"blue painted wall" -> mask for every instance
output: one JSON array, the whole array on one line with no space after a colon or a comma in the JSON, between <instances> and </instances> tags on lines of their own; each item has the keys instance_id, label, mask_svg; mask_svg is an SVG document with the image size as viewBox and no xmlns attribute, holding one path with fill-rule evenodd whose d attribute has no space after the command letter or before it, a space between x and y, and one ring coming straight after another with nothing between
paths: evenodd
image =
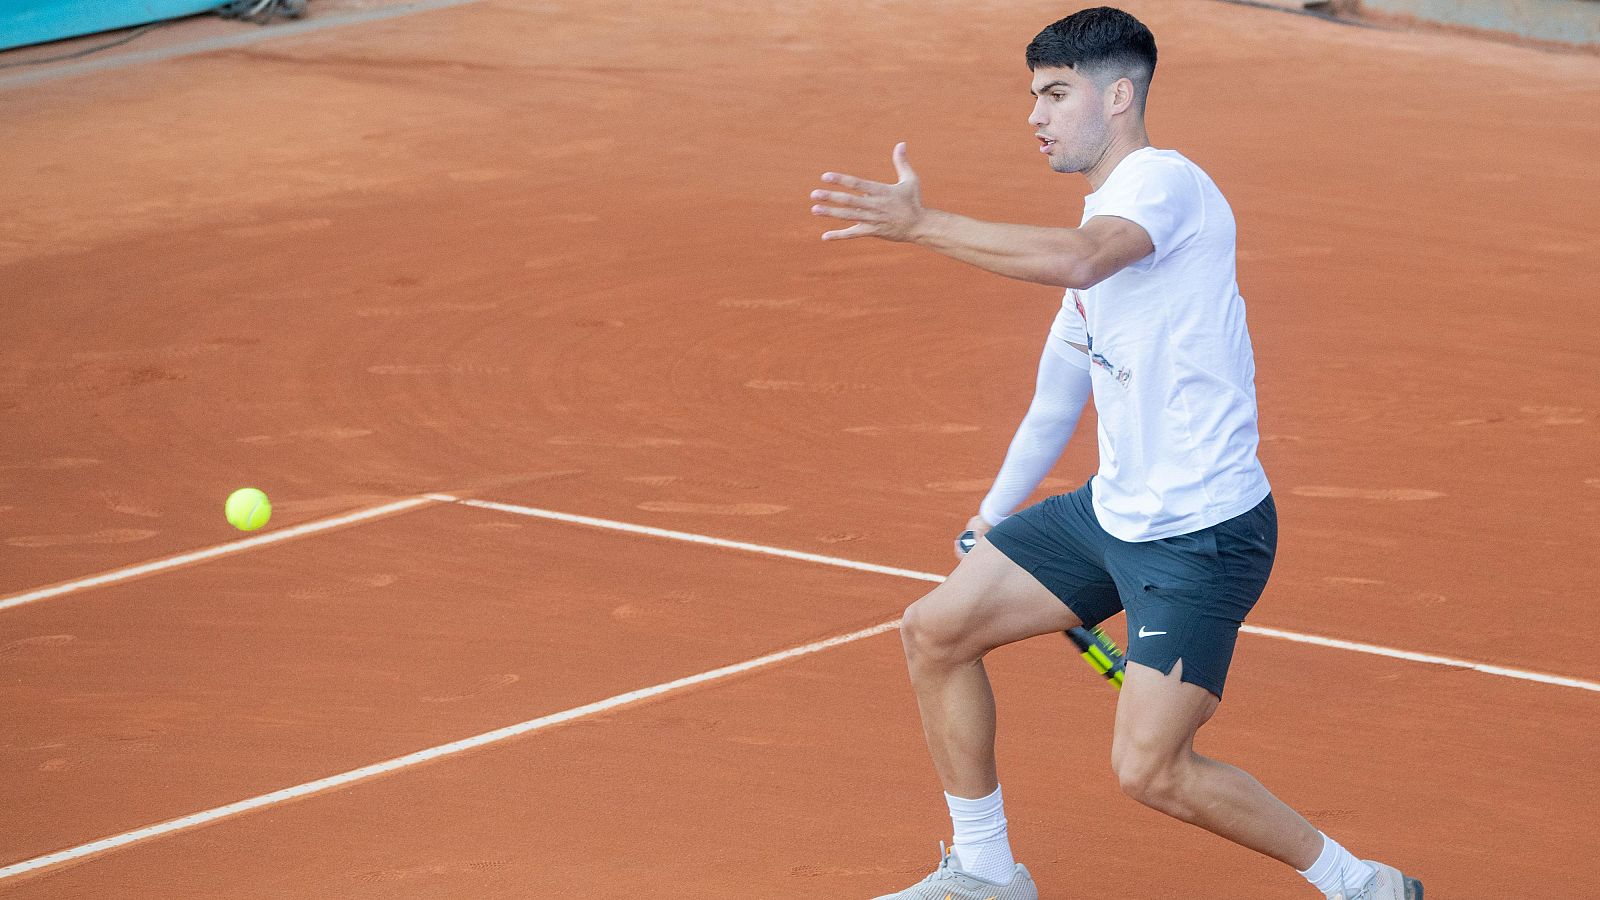
<instances>
[{"instance_id":1,"label":"blue painted wall","mask_svg":"<svg viewBox=\"0 0 1600 900\"><path fill-rule=\"evenodd\" d=\"M223 0L0 0L0 50L141 24L203 12L222 5Z\"/></svg>"}]
</instances>

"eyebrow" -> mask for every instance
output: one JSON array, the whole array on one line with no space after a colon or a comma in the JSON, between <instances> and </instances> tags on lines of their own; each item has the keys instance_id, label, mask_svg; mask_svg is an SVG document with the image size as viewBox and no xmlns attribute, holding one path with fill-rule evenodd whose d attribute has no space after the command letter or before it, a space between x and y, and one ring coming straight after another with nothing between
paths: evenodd
<instances>
[{"instance_id":1,"label":"eyebrow","mask_svg":"<svg viewBox=\"0 0 1600 900\"><path fill-rule=\"evenodd\" d=\"M1029 90L1035 96L1049 91L1054 88L1060 87L1067 88L1072 87L1069 83L1063 80L1057 80L1047 84L1037 90Z\"/></svg>"}]
</instances>

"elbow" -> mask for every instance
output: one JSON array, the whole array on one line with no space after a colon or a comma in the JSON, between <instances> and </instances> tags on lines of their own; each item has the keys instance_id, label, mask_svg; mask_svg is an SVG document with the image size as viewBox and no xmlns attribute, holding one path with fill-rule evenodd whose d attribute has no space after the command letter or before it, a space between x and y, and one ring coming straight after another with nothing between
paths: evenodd
<instances>
[{"instance_id":1,"label":"elbow","mask_svg":"<svg viewBox=\"0 0 1600 900\"><path fill-rule=\"evenodd\" d=\"M1097 264L1095 248L1085 245L1080 241L1067 241L1058 246L1051 256L1051 284L1073 290L1085 290L1105 279Z\"/></svg>"},{"instance_id":2,"label":"elbow","mask_svg":"<svg viewBox=\"0 0 1600 900\"><path fill-rule=\"evenodd\" d=\"M1103 279L1099 277L1096 269L1089 260L1075 260L1057 269L1052 283L1064 288L1074 290L1085 290L1093 286Z\"/></svg>"}]
</instances>

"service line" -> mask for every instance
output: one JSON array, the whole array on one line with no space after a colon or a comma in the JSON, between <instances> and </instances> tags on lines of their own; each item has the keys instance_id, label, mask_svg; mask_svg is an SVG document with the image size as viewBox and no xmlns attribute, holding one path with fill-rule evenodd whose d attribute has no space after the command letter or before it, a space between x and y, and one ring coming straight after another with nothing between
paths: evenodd
<instances>
[{"instance_id":1,"label":"service line","mask_svg":"<svg viewBox=\"0 0 1600 900\"><path fill-rule=\"evenodd\" d=\"M455 500L447 495L432 494L411 498L331 518L306 523L172 557L135 565L68 582L0 598L0 611L51 598L110 584L169 569L261 547L266 545L408 510L427 504Z\"/></svg>"},{"instance_id":2,"label":"service line","mask_svg":"<svg viewBox=\"0 0 1600 900\"><path fill-rule=\"evenodd\" d=\"M946 580L942 575L712 537L690 533L510 504L469 499L455 501L473 507L562 522L763 554L839 567L937 583ZM1246 624L1240 627L1244 633L1316 646L1453 668L1467 669L1491 675L1600 693L1600 683L1581 679L1408 650Z\"/></svg>"}]
</instances>

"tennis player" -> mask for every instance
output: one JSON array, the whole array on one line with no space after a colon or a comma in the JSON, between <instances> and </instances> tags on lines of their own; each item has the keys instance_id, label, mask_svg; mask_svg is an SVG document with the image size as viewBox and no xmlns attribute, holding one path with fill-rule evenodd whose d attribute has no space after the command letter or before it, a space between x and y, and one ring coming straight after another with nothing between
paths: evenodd
<instances>
[{"instance_id":1,"label":"tennis player","mask_svg":"<svg viewBox=\"0 0 1600 900\"><path fill-rule=\"evenodd\" d=\"M1054 172L1084 174L1091 186L1079 228L990 223L924 207L904 143L893 148L896 184L826 172L812 212L854 223L822 235L824 241L869 237L913 243L1004 276L1067 288L1041 364L1040 383L1049 411L1032 409L1011 449L1034 459L1010 473L1021 480L988 497L972 527L987 534L944 583L908 608L900 631L928 745L955 826L953 846L925 881L879 900L1034 900L1039 896L1027 869L1012 858L996 765L994 700L982 660L995 647L1128 613L1128 662L1114 725L1112 766L1124 791L1139 802L1294 867L1324 896L1341 900L1421 900L1422 884L1379 862L1360 860L1235 767L1196 754L1192 741L1220 703L1239 627L1264 588L1275 555L1277 520L1268 482L1259 460L1253 353L1235 277L1235 220L1220 190L1202 170L1176 151L1151 147L1143 117L1157 52L1151 31L1124 11L1103 7L1083 10L1046 27L1026 49L1034 103L1030 124ZM1099 470L1087 485L1007 516L1058 457L1091 391L1099 417Z\"/></svg>"}]
</instances>

